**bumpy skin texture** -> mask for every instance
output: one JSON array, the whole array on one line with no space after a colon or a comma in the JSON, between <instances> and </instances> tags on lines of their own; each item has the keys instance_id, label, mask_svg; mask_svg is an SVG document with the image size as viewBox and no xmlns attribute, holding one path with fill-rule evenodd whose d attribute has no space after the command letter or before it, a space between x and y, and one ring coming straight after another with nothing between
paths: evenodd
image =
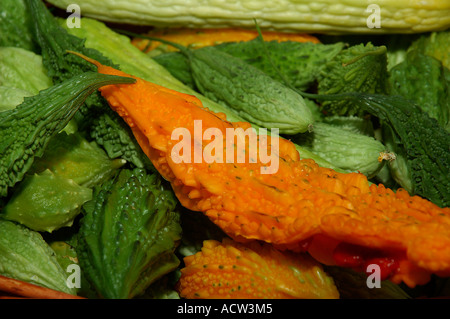
<instances>
[{"instance_id":1,"label":"bumpy skin texture","mask_svg":"<svg viewBox=\"0 0 450 319\"><path fill-rule=\"evenodd\" d=\"M422 53L416 49L408 52L403 62L393 67L390 73L390 79L391 95L400 95L416 102L424 112L427 112L429 116L436 119L440 125L450 131L450 81L445 79L450 77L450 70L444 66L440 61L428 55Z\"/></svg>"},{"instance_id":2,"label":"bumpy skin texture","mask_svg":"<svg viewBox=\"0 0 450 319\"><path fill-rule=\"evenodd\" d=\"M12 278L75 295L76 291L75 288L69 288L66 282L68 275L58 262L54 252L40 234L26 227L11 221L0 219L0 231L2 235L0 238L0 275Z\"/></svg>"},{"instance_id":3,"label":"bumpy skin texture","mask_svg":"<svg viewBox=\"0 0 450 319\"><path fill-rule=\"evenodd\" d=\"M358 92L386 94L388 86L387 71L387 48L384 46L374 46L370 43L352 46L342 51L326 64L321 70L321 74L319 78L318 94L335 94L351 92ZM356 105L346 100L338 101L325 101L321 104L321 108L331 115L363 115L366 113Z\"/></svg>"},{"instance_id":4,"label":"bumpy skin texture","mask_svg":"<svg viewBox=\"0 0 450 319\"><path fill-rule=\"evenodd\" d=\"M430 1L408 0L401 0L377 1L381 8L381 28L369 28L367 21L376 10L363 1L346 1L322 0L313 2L305 0L280 0L276 2L267 0L241 0L232 2L225 0L183 1L151 0L112 0L104 1L100 8L94 0L77 0L84 15L107 21L128 24L159 26L213 27L234 26L253 28L255 18L262 28L273 29L284 31L305 31L313 33L329 32L334 34L343 32L356 33L400 33L423 32L448 28L450 21L450 6L447 1L435 0ZM71 0L50 0L49 2L63 9L67 8Z\"/></svg>"},{"instance_id":5,"label":"bumpy skin texture","mask_svg":"<svg viewBox=\"0 0 450 319\"><path fill-rule=\"evenodd\" d=\"M78 185L74 181L55 174L48 170L40 174L26 176L24 180L13 193L12 197L2 211L3 218L18 222L36 231L46 231L51 232L65 226L71 226L73 221L80 211L82 205L86 202L92 199L92 189Z\"/></svg>"},{"instance_id":6,"label":"bumpy skin texture","mask_svg":"<svg viewBox=\"0 0 450 319\"><path fill-rule=\"evenodd\" d=\"M191 50L188 54L194 80L200 92L213 100L223 103L233 109L245 120L263 127L278 128L280 133L292 134L306 132L312 123L313 118L301 95L277 81L257 68L238 58L210 46L197 50Z\"/></svg>"},{"instance_id":7,"label":"bumpy skin texture","mask_svg":"<svg viewBox=\"0 0 450 319\"><path fill-rule=\"evenodd\" d=\"M379 159L380 153L385 151L386 147L382 143L371 136L364 135L356 132L352 132L347 129L329 124L320 122L315 122L313 132L296 135L292 140L310 151L320 156L339 167L348 171L357 171L371 178L382 168L384 162Z\"/></svg>"},{"instance_id":8,"label":"bumpy skin texture","mask_svg":"<svg viewBox=\"0 0 450 319\"><path fill-rule=\"evenodd\" d=\"M428 199L441 207L447 207L450 202L450 133L444 128L438 124L437 120L432 118L422 111L420 107L412 101L396 96L353 94L351 100L365 110L376 116L389 125L392 129L395 141L403 150L412 184L413 192Z\"/></svg>"},{"instance_id":9,"label":"bumpy skin texture","mask_svg":"<svg viewBox=\"0 0 450 319\"><path fill-rule=\"evenodd\" d=\"M179 223L179 213L175 210L177 203L173 193L163 185L161 177L156 174L149 174L143 169L127 170L123 169L117 177L95 188L93 206L88 208L82 221L79 236L79 243L76 249L80 264L88 279L101 297L106 298L131 298L142 293L148 286L163 275L175 269L179 264L179 259L175 256L174 251L181 237L181 227Z\"/></svg>"},{"instance_id":10,"label":"bumpy skin texture","mask_svg":"<svg viewBox=\"0 0 450 319\"><path fill-rule=\"evenodd\" d=\"M41 157L52 136L62 130L72 118L80 106L90 94L103 85L114 83L130 83L130 79L100 76L91 72L78 75L66 81L42 91L38 95L26 98L22 104L11 110L0 113L0 197L7 196L9 188L13 186L22 179L31 166L35 157Z\"/></svg>"},{"instance_id":11,"label":"bumpy skin texture","mask_svg":"<svg viewBox=\"0 0 450 319\"><path fill-rule=\"evenodd\" d=\"M204 108L197 98L174 91L137 79L135 84L103 87L101 91L110 104L130 125L139 143L156 168L171 184L182 205L192 210L203 212L233 238L239 240L260 239L284 248L299 249L308 241L314 242L316 235L323 235L338 241L360 245L367 249L378 249L384 252L396 251L401 261L392 278L397 282L404 281L411 286L428 281L430 273L450 274L450 208L442 208L417 196L410 196L404 191L393 192L381 186L369 185L365 175L354 173L343 174L319 166L312 160L300 160L294 144L283 139L279 139L279 167L274 174L261 174L261 168L268 166L260 161L240 163L199 162L177 163L171 153L178 140L171 137L172 132L179 127L186 128L194 138L194 120L202 120L202 128L216 128L222 132L222 138L226 139L226 128L251 127L248 123L230 123L220 114L213 113ZM97 64L101 73L124 74L119 71ZM196 143L204 148L204 141L198 139L191 144L192 155ZM275 140L269 138L268 145L273 149Z\"/></svg>"},{"instance_id":12,"label":"bumpy skin texture","mask_svg":"<svg viewBox=\"0 0 450 319\"><path fill-rule=\"evenodd\" d=\"M279 42L275 40L269 41L264 37L265 41L265 45L270 55L270 60L264 51L260 39L253 39L255 40L219 44L214 47L221 51L243 60L247 63L261 70L273 78L285 83L278 72L278 69L292 86L302 91L306 91L314 82L317 79L321 69L326 62L330 60L343 49L345 43L324 44L313 42L299 42L291 41ZM180 52L170 52L158 55L152 58L171 72L176 78L192 87L195 84L188 61ZM274 68L271 61L275 63L277 69Z\"/></svg>"},{"instance_id":13,"label":"bumpy skin texture","mask_svg":"<svg viewBox=\"0 0 450 319\"><path fill-rule=\"evenodd\" d=\"M280 252L269 244L255 242L247 244L241 244L226 238L221 242L210 240L204 241L202 250L196 254L184 258L185 267L181 269L181 277L177 287L181 297L191 299L304 299L313 298L334 299L339 298L339 293L331 277L326 274L319 263L306 254L295 254L291 252Z\"/></svg>"},{"instance_id":14,"label":"bumpy skin texture","mask_svg":"<svg viewBox=\"0 0 450 319\"><path fill-rule=\"evenodd\" d=\"M33 18L33 28L34 38L41 48L43 63L54 83L59 83L81 73L93 70L92 65L66 52L68 50L74 50L94 57L103 63L112 66L118 67L95 49L85 48L83 39L70 34L60 26L56 20L41 1L31 0L25 0L30 14ZM78 125L80 131L87 132L91 139L95 141L104 148L110 158L123 158L138 167L144 167L147 163L146 159L135 142L132 134L126 124L110 109L105 100L96 92L87 98L74 117Z\"/></svg>"}]
</instances>

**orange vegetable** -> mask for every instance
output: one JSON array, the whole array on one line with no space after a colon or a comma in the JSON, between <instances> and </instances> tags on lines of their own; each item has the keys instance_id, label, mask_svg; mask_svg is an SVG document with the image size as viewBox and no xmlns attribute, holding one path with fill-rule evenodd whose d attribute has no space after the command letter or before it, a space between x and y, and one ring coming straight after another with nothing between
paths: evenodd
<instances>
[{"instance_id":1,"label":"orange vegetable","mask_svg":"<svg viewBox=\"0 0 450 319\"><path fill-rule=\"evenodd\" d=\"M427 283L432 272L445 277L450 275L450 208L442 208L418 196L411 196L405 191L394 192L381 185L370 185L363 174L353 173L343 174L317 165L313 160L300 158L293 143L284 139L268 138L269 152L279 142L278 160L280 165L275 173L265 174L260 172L270 164L263 164L259 156L254 163L248 160L241 163L194 161L177 163L171 154L179 140L171 137L176 128L186 128L190 134L190 149L193 154L198 151L198 145L203 153L210 143L195 135L194 120L202 120L202 135L208 127L221 131L224 146L227 128L248 128L251 124L227 122L223 114L216 114L206 109L196 97L177 92L137 78L135 84L104 86L100 90L111 106L128 123L140 145L162 176L168 180L182 205L191 210L202 212L234 239L242 241L256 239L271 243L280 248L298 250L311 248L311 252L327 260L333 260L336 264L357 268L379 260L383 265L383 273L396 283L403 281L410 286ZM93 61L101 73L130 76L122 72ZM336 245L318 247L315 237L330 238ZM353 264L348 262L352 255L360 256L361 264ZM249 143L245 143L246 154L250 153Z\"/></svg>"},{"instance_id":2,"label":"orange vegetable","mask_svg":"<svg viewBox=\"0 0 450 319\"><path fill-rule=\"evenodd\" d=\"M84 299L84 298L48 288L36 285L30 283L7 277L0 275L0 299L4 299L15 298L20 299L25 298L48 299Z\"/></svg>"},{"instance_id":3,"label":"orange vegetable","mask_svg":"<svg viewBox=\"0 0 450 319\"><path fill-rule=\"evenodd\" d=\"M184 258L185 266L181 271L181 276L177 288L181 297L192 299L260 299L264 298L271 299L306 299L310 298L335 299L339 298L339 293L332 278L323 271L322 266L307 254L295 254L291 252L280 252L271 245L265 243L253 242L246 245L235 242L229 239L225 239L221 242L210 240L204 241L202 250L196 254Z\"/></svg>"},{"instance_id":4,"label":"orange vegetable","mask_svg":"<svg viewBox=\"0 0 450 319\"><path fill-rule=\"evenodd\" d=\"M197 29L175 28L173 29L158 29L150 31L145 35L163 39L180 44L187 47L198 48L220 44L226 42L231 42L248 41L254 39L258 36L258 32L253 30L234 28L219 28ZM269 41L275 40L282 41L312 42L316 43L320 42L317 38L311 35L303 33L291 33L272 31L262 31L264 40ZM131 43L142 51L149 52L162 44L156 41L151 41L147 39L134 38ZM176 48L169 46L166 51L176 51Z\"/></svg>"}]
</instances>

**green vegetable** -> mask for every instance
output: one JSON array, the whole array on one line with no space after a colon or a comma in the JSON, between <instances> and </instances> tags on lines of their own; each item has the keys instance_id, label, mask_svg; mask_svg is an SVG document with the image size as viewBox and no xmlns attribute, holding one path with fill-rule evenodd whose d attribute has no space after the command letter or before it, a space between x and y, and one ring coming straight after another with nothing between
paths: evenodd
<instances>
[{"instance_id":1,"label":"green vegetable","mask_svg":"<svg viewBox=\"0 0 450 319\"><path fill-rule=\"evenodd\" d=\"M188 27L241 27L245 28L252 27L256 18L264 28L296 32L329 33L360 33L365 34L426 32L432 30L445 30L449 26L450 6L447 1L403 1L387 0L381 2L321 0L320 2L305 0L288 0L228 1L206 0L200 2L192 0L179 1L171 0L103 0L101 7L95 0L78 0L82 14L101 20L123 24L169 27L183 26ZM368 21L372 22L373 7L368 6L373 3L380 5L379 17L380 27L373 27ZM50 0L49 2L63 9L73 2L69 0Z\"/></svg>"},{"instance_id":2,"label":"green vegetable","mask_svg":"<svg viewBox=\"0 0 450 319\"><path fill-rule=\"evenodd\" d=\"M190 66L188 58L180 52L167 52L152 57L152 59L166 69L175 78L190 88L196 91L196 86L195 81L192 75Z\"/></svg>"},{"instance_id":3,"label":"green vegetable","mask_svg":"<svg viewBox=\"0 0 450 319\"><path fill-rule=\"evenodd\" d=\"M35 157L41 157L51 138L65 127L83 102L90 94L102 86L117 83L131 83L135 79L111 76L91 72L79 75L62 83L41 91L37 96L25 98L24 102L14 109L6 111L0 113L0 197L6 196L9 188L13 186L22 179L31 166Z\"/></svg>"},{"instance_id":4,"label":"green vegetable","mask_svg":"<svg viewBox=\"0 0 450 319\"><path fill-rule=\"evenodd\" d=\"M294 134L307 131L313 123L313 117L301 95L268 75L259 69L247 63L241 59L219 50L214 46L208 46L194 50L189 49L175 43L170 44L179 49L188 59L196 86L202 94L237 111L239 115L247 121L266 128L278 128L281 134ZM158 39L164 43L171 43L165 40Z\"/></svg>"},{"instance_id":5,"label":"green vegetable","mask_svg":"<svg viewBox=\"0 0 450 319\"><path fill-rule=\"evenodd\" d=\"M66 281L68 275L58 262L54 252L38 232L33 231L23 226L10 221L0 219L0 274L12 278L53 289L71 294L75 294L75 289L67 287Z\"/></svg>"},{"instance_id":6,"label":"green vegetable","mask_svg":"<svg viewBox=\"0 0 450 319\"><path fill-rule=\"evenodd\" d=\"M77 248L76 248L81 268L100 296L104 298L130 298L140 295L151 284L162 276L174 270L179 264L179 259L175 256L174 251L181 237L181 229L179 221L179 214L176 209L177 202L173 194L163 183L160 176L156 174L147 174L143 169L124 170L116 178L105 183L100 187L95 188L94 201L85 207L86 212L81 224Z\"/></svg>"},{"instance_id":7,"label":"green vegetable","mask_svg":"<svg viewBox=\"0 0 450 319\"><path fill-rule=\"evenodd\" d=\"M373 46L370 42L365 45L363 44L352 46L342 51L330 61L322 68L319 80L318 91L319 94L335 94L351 92L386 94L388 89L387 56L387 51L385 46ZM344 100L327 100L320 105L322 109L332 115L363 115L364 112L357 107L352 101Z\"/></svg>"},{"instance_id":8,"label":"green vegetable","mask_svg":"<svg viewBox=\"0 0 450 319\"><path fill-rule=\"evenodd\" d=\"M394 181L411 194L415 194L415 186L410 172L410 168L408 164L408 160L406 152L404 149L403 145L399 144L395 134L392 129L389 125L382 125L382 139L385 146L394 152L396 157L395 161L388 162L388 167L390 175Z\"/></svg>"},{"instance_id":9,"label":"green vegetable","mask_svg":"<svg viewBox=\"0 0 450 319\"><path fill-rule=\"evenodd\" d=\"M26 0L27 7L32 17L34 36L41 48L43 63L54 83L59 83L82 73L90 71L96 71L95 67L89 63L67 52L67 50L78 52L95 59L105 65L118 67L96 50L84 47L84 40L70 34L60 26L58 22L47 9L41 0ZM83 131L105 149L108 155L112 158L121 157L139 167L147 165L149 161L140 148L127 124L111 109L99 92L95 93L88 97L75 116L79 131Z\"/></svg>"},{"instance_id":10,"label":"green vegetable","mask_svg":"<svg viewBox=\"0 0 450 319\"><path fill-rule=\"evenodd\" d=\"M428 33L421 36L420 38L413 42L409 50L418 50L422 53L430 56L440 61L446 68L450 69L450 29L445 31L435 32Z\"/></svg>"},{"instance_id":11,"label":"green vegetable","mask_svg":"<svg viewBox=\"0 0 450 319\"><path fill-rule=\"evenodd\" d=\"M52 85L52 81L48 76L42 62L42 57L30 51L21 48L9 47L0 47L0 85L3 86L18 88L29 92L33 95L37 94L40 91L49 87Z\"/></svg>"},{"instance_id":12,"label":"green vegetable","mask_svg":"<svg viewBox=\"0 0 450 319\"><path fill-rule=\"evenodd\" d=\"M306 90L314 83L323 65L330 60L343 49L344 45L342 42L331 44L323 44L319 43L287 41L283 42L273 41L264 43L270 54L271 60L274 61L277 67L295 88L302 90ZM261 46L260 39L255 39L250 41L234 42L220 44L215 46L216 49L241 59L263 71L273 78L283 82L278 73L274 69L271 62L264 53ZM196 86L192 75L188 60L181 52L171 52L158 55L152 59L164 66L173 75L184 83L192 87Z\"/></svg>"},{"instance_id":13,"label":"green vegetable","mask_svg":"<svg viewBox=\"0 0 450 319\"><path fill-rule=\"evenodd\" d=\"M442 207L448 206L450 202L450 160L450 134L432 118L422 111L419 106L411 101L400 96L393 96L357 93L350 93L331 96L308 94L303 93L306 97L330 100L349 100L363 110L379 118L383 125L389 125L392 130L394 144L400 146L405 155L405 162L412 186L412 193L423 197Z\"/></svg>"},{"instance_id":14,"label":"green vegetable","mask_svg":"<svg viewBox=\"0 0 450 319\"><path fill-rule=\"evenodd\" d=\"M0 4L0 47L17 47L32 51L37 51L38 47L33 38L31 18L27 11L27 9L24 0L2 0Z\"/></svg>"},{"instance_id":15,"label":"green vegetable","mask_svg":"<svg viewBox=\"0 0 450 319\"><path fill-rule=\"evenodd\" d=\"M28 91L21 89L12 87L4 86L0 86L0 112L1 112L15 108L18 105L22 103L25 97L28 97L34 95Z\"/></svg>"},{"instance_id":16,"label":"green vegetable","mask_svg":"<svg viewBox=\"0 0 450 319\"><path fill-rule=\"evenodd\" d=\"M72 244L59 239L52 241L47 240L51 249L54 251L58 262L64 270L68 273L69 277L67 281L69 282L70 286L75 288L77 295L82 296L86 298L95 299L97 296L88 282L85 277L84 273L80 270L78 258L77 253L75 248Z\"/></svg>"},{"instance_id":17,"label":"green vegetable","mask_svg":"<svg viewBox=\"0 0 450 319\"><path fill-rule=\"evenodd\" d=\"M240 58L246 62L260 69L273 78L283 82L283 80L273 66L272 61L276 66L295 88L299 90L307 90L317 79L321 69L326 62L334 58L344 47L344 43L340 42L332 44L326 44L307 42L302 42L286 41L282 42L274 41L265 42L266 49L270 55L270 60L265 54L261 47L261 39L258 38L251 41L247 41L236 43L226 43L215 46L220 50L232 55Z\"/></svg>"},{"instance_id":18,"label":"green vegetable","mask_svg":"<svg viewBox=\"0 0 450 319\"><path fill-rule=\"evenodd\" d=\"M82 28L65 28L69 33L85 40L86 47L97 50L107 57L116 64L119 65L121 70L127 73L141 78L147 81L184 93L193 95L200 99L205 107L214 112L222 112L226 114L229 121L243 121L242 117L238 116L236 112L224 106L212 101L201 94L182 83L174 77L163 67L137 48L132 45L129 38L113 31L101 22L87 18L81 18ZM65 20L63 20L61 25L65 26Z\"/></svg>"},{"instance_id":19,"label":"green vegetable","mask_svg":"<svg viewBox=\"0 0 450 319\"><path fill-rule=\"evenodd\" d=\"M42 57L29 50L17 47L0 47L0 112L11 109L22 103L25 97L36 95L40 91L51 86L52 82L48 76L42 62Z\"/></svg>"},{"instance_id":20,"label":"green vegetable","mask_svg":"<svg viewBox=\"0 0 450 319\"><path fill-rule=\"evenodd\" d=\"M89 142L77 132L72 134L61 132L51 139L42 157L36 159L31 170L33 172L41 172L47 169L53 172L54 174L73 181L81 186L90 187L99 184L113 176L117 169L123 166L127 162L122 159L115 159L111 160L101 148L94 142Z\"/></svg>"},{"instance_id":21,"label":"green vegetable","mask_svg":"<svg viewBox=\"0 0 450 319\"><path fill-rule=\"evenodd\" d=\"M203 105L215 112L223 112L229 121L244 121L244 119L238 115L229 107L221 105L207 98L183 84L170 74L167 70L144 53L131 44L129 38L113 31L104 24L96 20L86 18L82 18L81 21L83 28L77 28L67 29L68 32L86 40L85 46L98 50L117 64L119 64L124 72L140 77L148 81L185 93L194 95L202 101ZM339 169L327 161L312 153L296 145L297 150L299 150L302 157L309 158L313 158L319 165L339 170Z\"/></svg>"},{"instance_id":22,"label":"green vegetable","mask_svg":"<svg viewBox=\"0 0 450 319\"><path fill-rule=\"evenodd\" d=\"M196 85L205 96L224 104L228 105L235 110L246 120L259 126L270 128L278 128L281 134L292 134L308 131L313 121L312 114L299 94L279 82L274 80L263 72L239 59L218 50L213 47L206 47L190 51L190 62Z\"/></svg>"},{"instance_id":23,"label":"green vegetable","mask_svg":"<svg viewBox=\"0 0 450 319\"><path fill-rule=\"evenodd\" d=\"M373 137L375 136L375 132L373 124L369 118L364 118L356 116L324 116L321 121L328 124L336 126L354 133L361 134Z\"/></svg>"},{"instance_id":24,"label":"green vegetable","mask_svg":"<svg viewBox=\"0 0 450 319\"><path fill-rule=\"evenodd\" d=\"M404 61L390 70L390 78L391 94L397 94L414 101L425 112L431 117L437 119L438 123L450 131L450 80L448 80L450 76L450 70L443 66L440 61L428 55L423 54L418 50L409 50Z\"/></svg>"},{"instance_id":25,"label":"green vegetable","mask_svg":"<svg viewBox=\"0 0 450 319\"><path fill-rule=\"evenodd\" d=\"M315 122L313 132L294 135L293 141L302 147L316 154L342 169L348 171L358 171L370 178L376 175L385 163L379 160L380 154L386 151L386 147L381 142L370 136L354 132L336 125L329 124L322 122Z\"/></svg>"},{"instance_id":26,"label":"green vegetable","mask_svg":"<svg viewBox=\"0 0 450 319\"><path fill-rule=\"evenodd\" d=\"M81 206L88 201L92 199L92 189L80 186L72 180L53 174L51 171L47 170L40 174L36 174L28 176L13 190L11 198L1 212L1 216L6 219L18 222L36 231L44 231L51 232L62 227L67 227L72 226L74 220L81 210Z\"/></svg>"}]
</instances>

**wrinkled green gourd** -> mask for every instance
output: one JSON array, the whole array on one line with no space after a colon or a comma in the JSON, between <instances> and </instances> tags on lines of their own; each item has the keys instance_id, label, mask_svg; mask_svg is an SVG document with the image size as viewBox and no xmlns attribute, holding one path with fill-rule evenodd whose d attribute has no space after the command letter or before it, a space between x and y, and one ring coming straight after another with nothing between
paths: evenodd
<instances>
[{"instance_id":1,"label":"wrinkled green gourd","mask_svg":"<svg viewBox=\"0 0 450 319\"><path fill-rule=\"evenodd\" d=\"M28 14L28 10L24 0L2 0L0 7L1 12L0 17L0 46L5 47L17 47L32 51L36 51L39 47L33 38L32 31L32 25L31 18Z\"/></svg>"},{"instance_id":2,"label":"wrinkled green gourd","mask_svg":"<svg viewBox=\"0 0 450 319\"><path fill-rule=\"evenodd\" d=\"M441 207L449 206L450 200L450 133L435 120L422 111L420 107L412 101L397 95L392 96L377 94L352 93L333 95L318 95L302 93L308 97L321 100L344 101L350 101L363 110L379 118L382 124L389 126L392 142L401 150L403 170L413 194L421 196Z\"/></svg>"},{"instance_id":3,"label":"wrinkled green gourd","mask_svg":"<svg viewBox=\"0 0 450 319\"><path fill-rule=\"evenodd\" d=\"M183 1L175 0L104 0L101 7L93 0L77 0L83 13L96 19L122 24L131 24L143 26L205 28L227 27L248 28L253 27L255 18L264 28L290 32L370 34L403 33L425 32L435 30L445 30L449 26L450 4L446 1L397 1L393 0L375 1L349 1L323 0L319 1L299 0L241 0L229 1L207 0L187 0ZM374 8L367 6L372 3L381 5L381 28L373 27L373 21L367 22ZM66 9L72 0L50 0L49 2L62 9Z\"/></svg>"},{"instance_id":4,"label":"wrinkled green gourd","mask_svg":"<svg viewBox=\"0 0 450 319\"><path fill-rule=\"evenodd\" d=\"M310 128L313 122L313 115L300 94L268 75L264 72L241 59L219 50L213 46L207 46L196 50L192 50L175 43L160 39L149 37L144 37L172 45L177 48L188 58L195 84L201 93L212 100L229 107L245 120L258 126L268 128L277 128L281 134L293 134L305 132Z\"/></svg>"},{"instance_id":5,"label":"wrinkled green gourd","mask_svg":"<svg viewBox=\"0 0 450 319\"><path fill-rule=\"evenodd\" d=\"M422 53L418 50L408 50L404 61L400 63L391 69L389 78L391 93L393 95L397 94L414 101L425 112L431 117L436 119L440 125L450 131L450 71L438 60Z\"/></svg>"},{"instance_id":6,"label":"wrinkled green gourd","mask_svg":"<svg viewBox=\"0 0 450 319\"><path fill-rule=\"evenodd\" d=\"M382 133L383 142L388 148L394 152L396 157L395 161L389 162L387 166L389 174L396 183L411 194L415 194L415 187L410 172L410 168L408 164L407 154L399 140L389 125L382 125L381 129Z\"/></svg>"},{"instance_id":7,"label":"wrinkled green gourd","mask_svg":"<svg viewBox=\"0 0 450 319\"><path fill-rule=\"evenodd\" d=\"M68 273L62 268L58 262L54 252L40 234L12 221L0 219L0 274L12 278L71 294L76 294L75 288L70 288L67 284Z\"/></svg>"},{"instance_id":8,"label":"wrinkled green gourd","mask_svg":"<svg viewBox=\"0 0 450 319\"><path fill-rule=\"evenodd\" d=\"M51 171L56 175L69 179L82 186L89 187L99 184L113 175L117 169L123 166L127 162L122 158L110 159L105 152L94 142L89 142L78 132L71 134L65 132L61 132L51 139L47 148L42 157L35 160L32 169L33 172L41 172L47 169Z\"/></svg>"},{"instance_id":9,"label":"wrinkled green gourd","mask_svg":"<svg viewBox=\"0 0 450 319\"><path fill-rule=\"evenodd\" d=\"M100 21L84 17L81 20L82 28L68 28L64 20L60 21L62 26L71 34L85 41L86 48L91 48L100 52L116 64L119 65L121 70L128 74L131 74L145 80L179 92L193 95L200 99L203 105L214 112L223 112L227 114L227 119L234 122L243 121L234 111L207 98L198 92L185 85L170 74L170 72L132 44L129 37L125 36L114 31ZM95 58L94 55L84 54L87 56ZM102 60L95 59L101 63Z\"/></svg>"},{"instance_id":10,"label":"wrinkled green gourd","mask_svg":"<svg viewBox=\"0 0 450 319\"><path fill-rule=\"evenodd\" d=\"M288 81L291 85L300 90L307 90L314 82L317 78L323 66L343 49L344 43L325 44L319 43L286 41L282 42L274 41L266 41L265 46L270 55L270 60L266 55L261 44L261 40L259 38L249 41L232 42L216 45L215 48L221 51L243 60L247 63L261 70L273 78L283 82L275 68L273 67L272 62ZM195 84L191 71L188 59L181 52L169 52L152 57L155 61L162 65L181 81L194 88Z\"/></svg>"},{"instance_id":11,"label":"wrinkled green gourd","mask_svg":"<svg viewBox=\"0 0 450 319\"><path fill-rule=\"evenodd\" d=\"M394 133L395 137L405 154L406 162L413 186L414 193L428 199L439 206L444 207L450 205L450 134L432 118L422 111L419 106L406 99L396 96L391 96L377 95L375 98L370 95L360 95L355 97L355 101L364 109L378 117L382 121L390 125Z\"/></svg>"},{"instance_id":12,"label":"wrinkled green gourd","mask_svg":"<svg viewBox=\"0 0 450 319\"><path fill-rule=\"evenodd\" d=\"M331 60L325 64L321 71L318 82L318 94L337 94L351 92L356 92L382 94L386 94L388 86L387 59L387 48L384 46L375 46L370 43L365 44L355 45L341 51ZM331 115L362 115L366 112L351 101L347 100L329 100L322 102L321 107L326 112Z\"/></svg>"},{"instance_id":13,"label":"wrinkled green gourd","mask_svg":"<svg viewBox=\"0 0 450 319\"><path fill-rule=\"evenodd\" d=\"M18 105L22 103L25 97L28 97L34 95L28 91L21 89L13 87L4 86L0 86L0 112L6 111L14 108Z\"/></svg>"},{"instance_id":14,"label":"wrinkled green gourd","mask_svg":"<svg viewBox=\"0 0 450 319\"><path fill-rule=\"evenodd\" d=\"M131 298L140 294L152 283L165 274L172 271L179 265L179 261L174 252L181 238L181 229L179 221L179 214L176 208L177 202L171 190L163 186L161 178L158 174L148 174L144 169L122 169L117 177L95 188L93 200L84 206L85 215L81 221L78 242L76 249L81 267L87 278L100 297L117 299L124 298Z\"/></svg>"},{"instance_id":15,"label":"wrinkled green gourd","mask_svg":"<svg viewBox=\"0 0 450 319\"><path fill-rule=\"evenodd\" d=\"M51 171L47 170L40 174L28 175L13 191L11 198L1 212L0 216L6 219L18 222L36 231L43 231L52 232L62 227L67 227L72 225L75 218L80 212L83 204L92 199L92 189L80 186L72 180L53 174Z\"/></svg>"},{"instance_id":16,"label":"wrinkled green gourd","mask_svg":"<svg viewBox=\"0 0 450 319\"><path fill-rule=\"evenodd\" d=\"M383 166L385 162L379 159L381 154L386 151L386 148L381 142L370 136L355 132L347 128L343 128L339 126L322 122L315 122L313 132L294 135L293 141L299 145L327 160L343 170L350 171L358 171L370 178L376 175Z\"/></svg>"},{"instance_id":17,"label":"wrinkled green gourd","mask_svg":"<svg viewBox=\"0 0 450 319\"><path fill-rule=\"evenodd\" d=\"M43 65L41 56L25 49L13 47L0 47L0 85L9 87L13 87L25 90L34 95L40 91L49 87L52 85L52 80L47 76L47 72Z\"/></svg>"},{"instance_id":18,"label":"wrinkled green gourd","mask_svg":"<svg viewBox=\"0 0 450 319\"><path fill-rule=\"evenodd\" d=\"M240 59L218 50L214 47L206 47L196 50L191 50L189 55L192 72L197 88L206 96L233 109L244 119L259 126L270 128L278 128L281 134L293 134L307 131L313 122L313 118L302 97L297 93L258 69Z\"/></svg>"},{"instance_id":19,"label":"wrinkled green gourd","mask_svg":"<svg viewBox=\"0 0 450 319\"><path fill-rule=\"evenodd\" d=\"M0 48L0 112L12 109L23 102L24 98L38 94L40 90L46 89L52 85L52 81L47 75L40 56L31 51L17 47L9 47L5 46Z\"/></svg>"},{"instance_id":20,"label":"wrinkled green gourd","mask_svg":"<svg viewBox=\"0 0 450 319\"><path fill-rule=\"evenodd\" d=\"M87 298L95 299L97 297L90 284L86 279L84 274L79 265L78 257L76 251L75 247L76 243L76 234L72 237L75 239L68 239L67 241L63 241L58 239L54 241L48 241L50 247L55 253L57 261L66 272L69 276L67 280L69 287L77 289L76 290L77 295Z\"/></svg>"},{"instance_id":21,"label":"wrinkled green gourd","mask_svg":"<svg viewBox=\"0 0 450 319\"><path fill-rule=\"evenodd\" d=\"M23 103L11 110L0 112L0 198L8 195L8 189L23 179L26 172L30 169L35 157L40 157L52 137L64 128L74 115L80 106L89 95L100 87L109 84L132 83L135 79L103 75L96 72L87 72L79 75L59 84L43 90L37 95L26 98Z\"/></svg>"},{"instance_id":22,"label":"wrinkled green gourd","mask_svg":"<svg viewBox=\"0 0 450 319\"><path fill-rule=\"evenodd\" d=\"M30 0L24 0L32 20L34 38L41 48L43 63L54 83L59 83L74 76L90 71L96 71L95 67L89 63L72 55L67 53L67 50L78 52L91 57L103 64L119 68L97 50L84 47L84 40L68 33L65 29L60 26L58 21L50 12L42 1ZM101 96L99 92L95 92L86 99L74 117L79 129L102 146L111 158L121 157L138 167L145 167L150 162L141 150L128 126L109 106Z\"/></svg>"}]
</instances>

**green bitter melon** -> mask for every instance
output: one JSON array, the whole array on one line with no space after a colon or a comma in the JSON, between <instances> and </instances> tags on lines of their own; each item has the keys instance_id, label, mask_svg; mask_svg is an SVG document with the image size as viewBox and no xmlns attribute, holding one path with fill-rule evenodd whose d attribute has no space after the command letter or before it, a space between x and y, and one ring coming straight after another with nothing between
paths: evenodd
<instances>
[{"instance_id":1,"label":"green bitter melon","mask_svg":"<svg viewBox=\"0 0 450 319\"><path fill-rule=\"evenodd\" d=\"M30 169L35 157L41 157L51 138L65 127L72 118L86 98L100 87L105 85L117 83L131 83L135 80L131 78L101 75L96 72L89 72L81 74L59 84L43 90L37 95L25 98L24 102L12 110L0 112L0 198L8 195L8 189L23 179L26 172Z\"/></svg>"}]
</instances>

